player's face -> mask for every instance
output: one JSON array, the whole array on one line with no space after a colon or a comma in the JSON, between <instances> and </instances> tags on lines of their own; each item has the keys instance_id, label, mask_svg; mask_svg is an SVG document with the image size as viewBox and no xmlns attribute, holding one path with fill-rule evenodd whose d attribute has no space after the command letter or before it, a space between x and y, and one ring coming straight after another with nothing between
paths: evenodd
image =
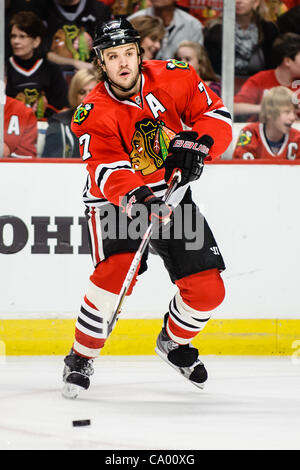
<instances>
[{"instance_id":1,"label":"player's face","mask_svg":"<svg viewBox=\"0 0 300 470\"><path fill-rule=\"evenodd\" d=\"M10 36L10 40L13 52L14 55L23 59L29 59L34 55L34 50L40 43L40 37L33 38L23 31L18 28L14 25L12 28Z\"/></svg>"},{"instance_id":2,"label":"player's face","mask_svg":"<svg viewBox=\"0 0 300 470\"><path fill-rule=\"evenodd\" d=\"M79 106L87 94L89 94L92 90L97 84L96 80L92 80L89 82L84 86L83 86L78 90L77 95L77 106Z\"/></svg>"},{"instance_id":3,"label":"player's face","mask_svg":"<svg viewBox=\"0 0 300 470\"><path fill-rule=\"evenodd\" d=\"M139 80L137 81L139 74L139 58L136 46L134 43L106 49L103 52L104 63L103 68L111 82L113 83L129 90L129 92L122 93L124 96L133 94L139 92ZM118 95L121 92L116 88L115 90Z\"/></svg>"},{"instance_id":4,"label":"player's face","mask_svg":"<svg viewBox=\"0 0 300 470\"><path fill-rule=\"evenodd\" d=\"M273 126L276 130L277 131L283 134L284 134L288 133L290 129L296 118L296 113L293 107L283 107L280 112L279 116L278 116L274 119L273 120Z\"/></svg>"},{"instance_id":5,"label":"player's face","mask_svg":"<svg viewBox=\"0 0 300 470\"><path fill-rule=\"evenodd\" d=\"M178 60L186 62L193 66L198 73L199 73L199 63L196 52L192 47L184 46L181 47L180 46L175 56L179 59Z\"/></svg>"},{"instance_id":6,"label":"player's face","mask_svg":"<svg viewBox=\"0 0 300 470\"><path fill-rule=\"evenodd\" d=\"M144 50L143 59L145 60L149 60L154 59L154 58L156 54L159 50L161 46L161 41L157 38L152 38L148 36L146 37L145 37L141 43L141 45Z\"/></svg>"}]
</instances>

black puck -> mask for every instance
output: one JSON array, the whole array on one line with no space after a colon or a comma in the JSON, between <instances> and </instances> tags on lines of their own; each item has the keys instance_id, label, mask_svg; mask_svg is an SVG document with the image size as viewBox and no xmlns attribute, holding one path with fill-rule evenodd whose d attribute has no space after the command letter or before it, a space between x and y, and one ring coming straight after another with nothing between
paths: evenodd
<instances>
[{"instance_id":1,"label":"black puck","mask_svg":"<svg viewBox=\"0 0 300 470\"><path fill-rule=\"evenodd\" d=\"M83 420L73 420L72 423L74 427L87 426L91 424L91 423L90 419L87 419Z\"/></svg>"}]
</instances>

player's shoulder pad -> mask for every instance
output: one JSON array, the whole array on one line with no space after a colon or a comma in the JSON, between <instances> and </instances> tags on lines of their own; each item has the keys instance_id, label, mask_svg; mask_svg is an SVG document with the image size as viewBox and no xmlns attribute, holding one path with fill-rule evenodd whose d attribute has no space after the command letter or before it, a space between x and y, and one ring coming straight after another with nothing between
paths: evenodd
<instances>
[{"instance_id":1,"label":"player's shoulder pad","mask_svg":"<svg viewBox=\"0 0 300 470\"><path fill-rule=\"evenodd\" d=\"M181 61L174 59L168 59L170 60L166 61L166 69L169 70L189 70L190 68L188 63L183 61Z\"/></svg>"},{"instance_id":2,"label":"player's shoulder pad","mask_svg":"<svg viewBox=\"0 0 300 470\"><path fill-rule=\"evenodd\" d=\"M73 123L80 125L89 117L90 113L94 107L94 104L92 103L81 103L76 109L73 115L72 122L73 120Z\"/></svg>"}]
</instances>

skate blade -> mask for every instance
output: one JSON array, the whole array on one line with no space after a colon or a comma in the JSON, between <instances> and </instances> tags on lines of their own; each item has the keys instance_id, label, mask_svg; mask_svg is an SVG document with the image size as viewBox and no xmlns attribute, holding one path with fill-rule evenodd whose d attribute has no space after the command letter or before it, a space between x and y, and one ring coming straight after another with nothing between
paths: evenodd
<instances>
[{"instance_id":1,"label":"skate blade","mask_svg":"<svg viewBox=\"0 0 300 470\"><path fill-rule=\"evenodd\" d=\"M69 399L76 399L79 395L84 389L78 385L66 383L63 388L62 391L62 396Z\"/></svg>"},{"instance_id":2,"label":"skate blade","mask_svg":"<svg viewBox=\"0 0 300 470\"><path fill-rule=\"evenodd\" d=\"M168 360L167 355L163 353L162 353L156 346L155 351L160 358L164 360L164 361L174 369L182 376L187 380L198 388L200 389L204 389L205 385L205 383L199 383L192 381L187 377L185 375L181 370L181 368L175 365Z\"/></svg>"}]
</instances>

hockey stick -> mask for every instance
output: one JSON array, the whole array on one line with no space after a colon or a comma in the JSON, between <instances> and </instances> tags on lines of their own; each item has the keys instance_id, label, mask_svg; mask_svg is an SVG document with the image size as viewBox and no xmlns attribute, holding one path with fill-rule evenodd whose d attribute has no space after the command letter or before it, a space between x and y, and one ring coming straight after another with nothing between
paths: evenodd
<instances>
[{"instance_id":1,"label":"hockey stick","mask_svg":"<svg viewBox=\"0 0 300 470\"><path fill-rule=\"evenodd\" d=\"M153 223L151 222L148 227L143 237L139 247L132 261L129 269L123 284L114 308L113 315L111 321L108 326L108 336L113 328L117 318L119 311L120 311L126 295L133 279L140 262L143 254L150 241L152 233L153 227ZM181 171L177 168L172 174L170 183L167 190L162 199L163 201L167 203L171 195L174 191L180 182L181 178Z\"/></svg>"}]
</instances>

